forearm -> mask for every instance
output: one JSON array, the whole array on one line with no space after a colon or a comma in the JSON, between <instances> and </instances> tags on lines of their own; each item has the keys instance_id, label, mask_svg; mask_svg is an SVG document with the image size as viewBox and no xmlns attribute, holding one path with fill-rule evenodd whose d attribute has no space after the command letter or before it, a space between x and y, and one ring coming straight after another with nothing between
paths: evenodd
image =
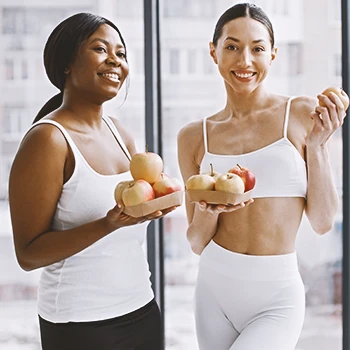
<instances>
[{"instance_id":1,"label":"forearm","mask_svg":"<svg viewBox=\"0 0 350 350\"><path fill-rule=\"evenodd\" d=\"M191 246L193 252L200 256L203 250L213 237L216 234L218 221L218 214L214 214L207 211L203 212L196 210L192 221L188 228L187 233L187 238Z\"/></svg>"},{"instance_id":2,"label":"forearm","mask_svg":"<svg viewBox=\"0 0 350 350\"><path fill-rule=\"evenodd\" d=\"M316 232L320 234L323 234L331 230L337 210L338 204L338 194L333 180L327 147L320 147L307 149L308 177L308 185L307 198L306 213L311 225Z\"/></svg>"},{"instance_id":3,"label":"forearm","mask_svg":"<svg viewBox=\"0 0 350 350\"><path fill-rule=\"evenodd\" d=\"M18 262L23 269L28 271L50 265L65 259L73 255L78 253L113 231L117 228L110 224L106 218L102 218L93 222L72 229L61 231L54 231L46 232L37 237L24 247L16 249Z\"/></svg>"}]
</instances>

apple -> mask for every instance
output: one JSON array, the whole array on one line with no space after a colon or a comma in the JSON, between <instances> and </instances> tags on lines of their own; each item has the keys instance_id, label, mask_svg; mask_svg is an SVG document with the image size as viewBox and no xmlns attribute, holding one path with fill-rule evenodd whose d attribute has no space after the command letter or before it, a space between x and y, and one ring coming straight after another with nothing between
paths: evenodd
<instances>
[{"instance_id":1,"label":"apple","mask_svg":"<svg viewBox=\"0 0 350 350\"><path fill-rule=\"evenodd\" d=\"M213 177L215 181L221 174L221 173L214 171L212 163L210 163L210 171L203 174L205 174Z\"/></svg>"},{"instance_id":2,"label":"apple","mask_svg":"<svg viewBox=\"0 0 350 350\"><path fill-rule=\"evenodd\" d=\"M245 192L248 191L252 190L254 188L256 181L255 175L254 174L250 169L243 167L242 167L238 164L237 163L236 167L229 169L228 172L231 173L235 174L241 177L243 180L245 187Z\"/></svg>"},{"instance_id":3,"label":"apple","mask_svg":"<svg viewBox=\"0 0 350 350\"><path fill-rule=\"evenodd\" d=\"M233 193L242 194L244 193L245 187L243 179L238 175L233 173L225 173L220 176L216 181L215 188L216 191L221 191Z\"/></svg>"},{"instance_id":4,"label":"apple","mask_svg":"<svg viewBox=\"0 0 350 350\"><path fill-rule=\"evenodd\" d=\"M168 194L170 194L177 191L182 191L183 187L182 183L176 178L170 177L167 175L162 173L160 178L152 185L155 195L156 198L164 196Z\"/></svg>"},{"instance_id":5,"label":"apple","mask_svg":"<svg viewBox=\"0 0 350 350\"><path fill-rule=\"evenodd\" d=\"M170 176L163 172L162 172L156 182L158 181L166 178L170 178Z\"/></svg>"},{"instance_id":6,"label":"apple","mask_svg":"<svg viewBox=\"0 0 350 350\"><path fill-rule=\"evenodd\" d=\"M189 190L214 190L215 188L215 181L214 177L207 174L195 174L188 178L186 182L186 189Z\"/></svg>"},{"instance_id":7,"label":"apple","mask_svg":"<svg viewBox=\"0 0 350 350\"><path fill-rule=\"evenodd\" d=\"M163 170L163 161L161 157L157 154L146 150L146 152L141 153L137 153L131 158L130 163L130 172L134 180L144 180L151 184L157 181L161 174Z\"/></svg>"},{"instance_id":8,"label":"apple","mask_svg":"<svg viewBox=\"0 0 350 350\"><path fill-rule=\"evenodd\" d=\"M153 189L151 185L146 181L141 179L133 181L129 184L124 189L122 193L122 200L125 206L132 206L140 204L146 202L150 200L155 199L155 194Z\"/></svg>"},{"instance_id":9,"label":"apple","mask_svg":"<svg viewBox=\"0 0 350 350\"><path fill-rule=\"evenodd\" d=\"M339 87L328 87L330 88L326 88L322 93L324 95L329 96L329 93L332 92L336 94L344 105L344 109L347 110L349 106L349 96L345 93L343 89ZM325 107L324 103L321 101L319 101L319 105Z\"/></svg>"},{"instance_id":10,"label":"apple","mask_svg":"<svg viewBox=\"0 0 350 350\"><path fill-rule=\"evenodd\" d=\"M116 203L124 202L122 200L122 193L127 186L134 181L130 180L127 180L129 181L123 181L119 182L115 188L114 195L114 196Z\"/></svg>"}]
</instances>

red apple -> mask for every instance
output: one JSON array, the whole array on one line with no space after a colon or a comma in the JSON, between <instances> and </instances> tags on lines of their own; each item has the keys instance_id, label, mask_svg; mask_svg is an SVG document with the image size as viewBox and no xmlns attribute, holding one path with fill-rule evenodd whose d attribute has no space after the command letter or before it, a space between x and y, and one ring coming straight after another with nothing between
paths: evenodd
<instances>
[{"instance_id":1,"label":"red apple","mask_svg":"<svg viewBox=\"0 0 350 350\"><path fill-rule=\"evenodd\" d=\"M242 178L236 174L232 173L225 173L218 177L215 184L215 190L217 191L221 191L240 194L244 193L245 187L244 183Z\"/></svg>"},{"instance_id":2,"label":"red apple","mask_svg":"<svg viewBox=\"0 0 350 350\"><path fill-rule=\"evenodd\" d=\"M122 200L125 206L132 206L140 204L146 202L150 200L155 199L155 194L153 189L151 185L147 181L143 180L135 180L129 184L122 192Z\"/></svg>"},{"instance_id":3,"label":"red apple","mask_svg":"<svg viewBox=\"0 0 350 350\"><path fill-rule=\"evenodd\" d=\"M188 178L186 182L186 189L189 190L214 190L215 188L215 178L207 174L195 174Z\"/></svg>"},{"instance_id":4,"label":"red apple","mask_svg":"<svg viewBox=\"0 0 350 350\"><path fill-rule=\"evenodd\" d=\"M146 181L152 185L160 176L163 170L163 160L158 154L151 152L147 151L143 153L138 153L134 155L130 161L130 172L134 180L139 180L141 179Z\"/></svg>"},{"instance_id":5,"label":"red apple","mask_svg":"<svg viewBox=\"0 0 350 350\"><path fill-rule=\"evenodd\" d=\"M165 195L170 194L177 191L181 191L183 188L182 184L178 179L170 177L166 174L162 174L160 178L153 184L153 188L155 195L156 198L161 197Z\"/></svg>"},{"instance_id":6,"label":"red apple","mask_svg":"<svg viewBox=\"0 0 350 350\"><path fill-rule=\"evenodd\" d=\"M130 180L128 181L121 181L120 184L119 182L115 188L114 195L114 196L116 203L120 203L121 201L123 204L122 197L122 193L127 186L134 181Z\"/></svg>"},{"instance_id":7,"label":"red apple","mask_svg":"<svg viewBox=\"0 0 350 350\"><path fill-rule=\"evenodd\" d=\"M245 192L248 191L252 190L254 188L256 181L255 175L254 174L250 169L243 167L238 164L237 163L236 167L229 169L228 172L231 173L236 174L242 178L245 186Z\"/></svg>"},{"instance_id":8,"label":"red apple","mask_svg":"<svg viewBox=\"0 0 350 350\"><path fill-rule=\"evenodd\" d=\"M332 92L336 94L339 98L343 104L346 111L349 106L349 96L345 93L343 89L339 87L329 87L322 92L323 95L329 96L329 93ZM319 100L319 105L325 107L324 103L323 102Z\"/></svg>"}]
</instances>

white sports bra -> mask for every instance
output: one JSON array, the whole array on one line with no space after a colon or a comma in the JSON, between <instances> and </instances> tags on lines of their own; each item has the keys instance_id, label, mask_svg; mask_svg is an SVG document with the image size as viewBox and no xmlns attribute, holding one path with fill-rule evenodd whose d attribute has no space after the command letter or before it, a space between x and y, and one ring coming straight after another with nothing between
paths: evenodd
<instances>
[{"instance_id":1,"label":"white sports bra","mask_svg":"<svg viewBox=\"0 0 350 350\"><path fill-rule=\"evenodd\" d=\"M205 152L201 164L201 172L206 172L210 170L210 163L212 163L215 170L222 173L235 166L237 163L252 170L256 177L256 184L252 194L252 198L277 197L302 197L306 198L307 188L307 176L306 163L296 148L287 137L287 130L291 103L293 96L287 102L282 138L260 149L243 154L231 155L224 155L209 153L208 146L206 123L206 117L203 121L204 145Z\"/></svg>"}]
</instances>

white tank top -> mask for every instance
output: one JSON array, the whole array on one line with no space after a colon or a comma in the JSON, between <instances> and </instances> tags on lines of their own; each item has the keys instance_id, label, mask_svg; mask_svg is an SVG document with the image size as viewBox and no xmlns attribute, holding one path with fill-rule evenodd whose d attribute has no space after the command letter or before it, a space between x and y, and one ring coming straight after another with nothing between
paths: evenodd
<instances>
[{"instance_id":1,"label":"white tank top","mask_svg":"<svg viewBox=\"0 0 350 350\"><path fill-rule=\"evenodd\" d=\"M204 146L205 152L201 164L201 172L206 172L210 171L210 163L212 163L215 170L222 173L235 166L237 163L252 170L256 177L256 184L252 194L252 198L277 197L306 197L307 189L307 178L306 163L298 151L292 143L287 137L287 130L290 110L290 106L293 96L287 102L282 138L260 149L250 152L244 154L228 155L213 154L208 151L208 145L206 125L206 119L203 120Z\"/></svg>"},{"instance_id":2,"label":"white tank top","mask_svg":"<svg viewBox=\"0 0 350 350\"><path fill-rule=\"evenodd\" d=\"M143 247L148 223L121 228L111 233L80 252L64 260L43 268L39 284L38 297L38 312L41 317L49 321L57 323L73 321L77 322L102 320L112 318L129 313L147 304L154 296L151 286L149 268ZM114 189L118 182L132 179L129 172L113 175L101 175L91 168L78 149L66 130L57 122L45 119L35 123L32 127L44 123L51 124L59 128L66 139L74 155L75 161L74 171L70 179L64 184L53 220L52 229L56 231L66 230L104 217L109 210L115 206ZM130 159L130 155L119 134L114 124L108 117L103 117L124 152Z\"/></svg>"}]
</instances>

